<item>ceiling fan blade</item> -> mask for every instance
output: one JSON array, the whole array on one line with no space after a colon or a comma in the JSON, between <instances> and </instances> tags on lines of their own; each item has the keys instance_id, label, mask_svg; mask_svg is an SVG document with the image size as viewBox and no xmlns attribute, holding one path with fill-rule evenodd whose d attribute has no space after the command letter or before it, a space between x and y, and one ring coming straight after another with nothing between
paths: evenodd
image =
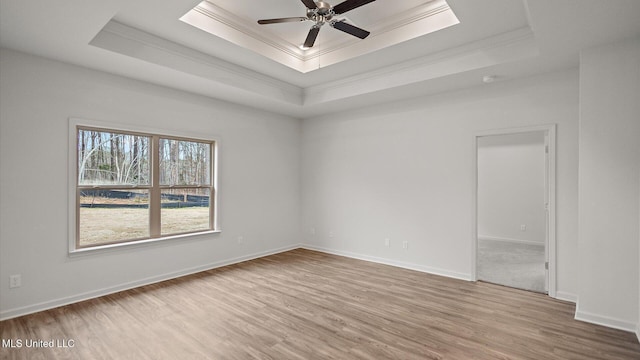
<instances>
[{"instance_id":1,"label":"ceiling fan blade","mask_svg":"<svg viewBox=\"0 0 640 360\"><path fill-rule=\"evenodd\" d=\"M342 14L354 9L372 2L376 0L347 0L333 7L334 13L337 14Z\"/></svg>"},{"instance_id":2,"label":"ceiling fan blade","mask_svg":"<svg viewBox=\"0 0 640 360\"><path fill-rule=\"evenodd\" d=\"M318 35L320 30L320 27L313 26L310 30L304 44L304 47L309 48L313 47L313 46Z\"/></svg>"},{"instance_id":3,"label":"ceiling fan blade","mask_svg":"<svg viewBox=\"0 0 640 360\"><path fill-rule=\"evenodd\" d=\"M302 0L302 1L307 8L310 9L316 9L317 7L317 6L313 0Z\"/></svg>"},{"instance_id":4,"label":"ceiling fan blade","mask_svg":"<svg viewBox=\"0 0 640 360\"><path fill-rule=\"evenodd\" d=\"M338 21L334 23L333 22L332 26L337 29L344 32L359 38L361 39L365 39L370 33L370 32L355 26L347 23L343 21Z\"/></svg>"},{"instance_id":5,"label":"ceiling fan blade","mask_svg":"<svg viewBox=\"0 0 640 360\"><path fill-rule=\"evenodd\" d=\"M304 17L291 17L287 18L283 18L267 19L258 20L258 24L271 24L278 23L295 22L299 22L308 20L308 18Z\"/></svg>"}]
</instances>

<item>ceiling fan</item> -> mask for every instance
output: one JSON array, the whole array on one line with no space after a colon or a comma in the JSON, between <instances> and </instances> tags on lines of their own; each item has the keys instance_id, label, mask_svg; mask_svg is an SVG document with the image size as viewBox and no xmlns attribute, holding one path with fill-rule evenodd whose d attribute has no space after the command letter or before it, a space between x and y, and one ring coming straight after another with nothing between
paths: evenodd
<instances>
[{"instance_id":1,"label":"ceiling fan","mask_svg":"<svg viewBox=\"0 0 640 360\"><path fill-rule=\"evenodd\" d=\"M259 25L290 22L312 21L315 23L310 30L304 43L304 48L312 48L320 30L323 25L328 24L332 27L361 39L364 39L371 33L353 25L347 23L343 20L337 20L333 19L334 16L343 14L349 11L375 1L376 0L347 0L333 7L328 3L323 1L303 0L301 1L307 8L306 17L294 17L258 20Z\"/></svg>"}]
</instances>

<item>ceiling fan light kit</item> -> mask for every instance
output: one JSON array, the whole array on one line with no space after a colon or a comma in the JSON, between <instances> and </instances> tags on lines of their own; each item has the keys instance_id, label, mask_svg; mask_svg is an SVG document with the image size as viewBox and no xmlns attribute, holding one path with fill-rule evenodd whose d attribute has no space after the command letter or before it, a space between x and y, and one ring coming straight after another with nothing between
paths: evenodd
<instances>
[{"instance_id":1,"label":"ceiling fan light kit","mask_svg":"<svg viewBox=\"0 0 640 360\"><path fill-rule=\"evenodd\" d=\"M301 0L306 7L306 17L294 17L258 20L258 24L264 25L269 24L292 22L311 21L314 23L309 32L304 43L305 48L312 48L320 30L323 25L327 24L336 29L364 40L370 33L370 32L355 26L347 23L343 20L339 20L333 19L335 15L340 15L359 7L375 1L376 0L347 0L335 6L331 6L328 2L321 1L315 2L312 0Z\"/></svg>"}]
</instances>

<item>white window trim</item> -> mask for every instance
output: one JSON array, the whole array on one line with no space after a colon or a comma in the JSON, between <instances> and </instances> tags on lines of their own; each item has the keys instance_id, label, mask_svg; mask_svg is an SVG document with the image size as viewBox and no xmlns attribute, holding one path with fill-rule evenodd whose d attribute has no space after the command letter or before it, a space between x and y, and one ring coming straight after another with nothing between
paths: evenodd
<instances>
[{"instance_id":1,"label":"white window trim","mask_svg":"<svg viewBox=\"0 0 640 360\"><path fill-rule=\"evenodd\" d=\"M177 240L181 241L205 238L209 235L221 233L219 204L220 200L220 192L218 178L220 139L217 135L203 133L195 134L179 130L167 130L119 123L75 118L71 117L69 121L68 132L68 180L68 247L70 256L83 255L128 248L145 246ZM76 243L77 231L76 181L77 173L77 127L86 127L99 128L117 131L152 134L161 136L176 137L205 141L214 143L213 156L213 186L215 193L210 202L214 209L214 222L212 230L181 234L169 235L156 238L137 240L118 243L101 245L84 248L79 248Z\"/></svg>"}]
</instances>

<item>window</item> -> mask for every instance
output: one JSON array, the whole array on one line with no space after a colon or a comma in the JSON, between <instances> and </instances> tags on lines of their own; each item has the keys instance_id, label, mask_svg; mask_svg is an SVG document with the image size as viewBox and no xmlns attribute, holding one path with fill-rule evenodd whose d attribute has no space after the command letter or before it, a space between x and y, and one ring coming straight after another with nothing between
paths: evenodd
<instances>
[{"instance_id":1,"label":"window","mask_svg":"<svg viewBox=\"0 0 640 360\"><path fill-rule=\"evenodd\" d=\"M76 147L75 218L75 248L79 249L128 242L215 230L215 200L214 175L215 142L202 140L80 126L75 126Z\"/></svg>"}]
</instances>

